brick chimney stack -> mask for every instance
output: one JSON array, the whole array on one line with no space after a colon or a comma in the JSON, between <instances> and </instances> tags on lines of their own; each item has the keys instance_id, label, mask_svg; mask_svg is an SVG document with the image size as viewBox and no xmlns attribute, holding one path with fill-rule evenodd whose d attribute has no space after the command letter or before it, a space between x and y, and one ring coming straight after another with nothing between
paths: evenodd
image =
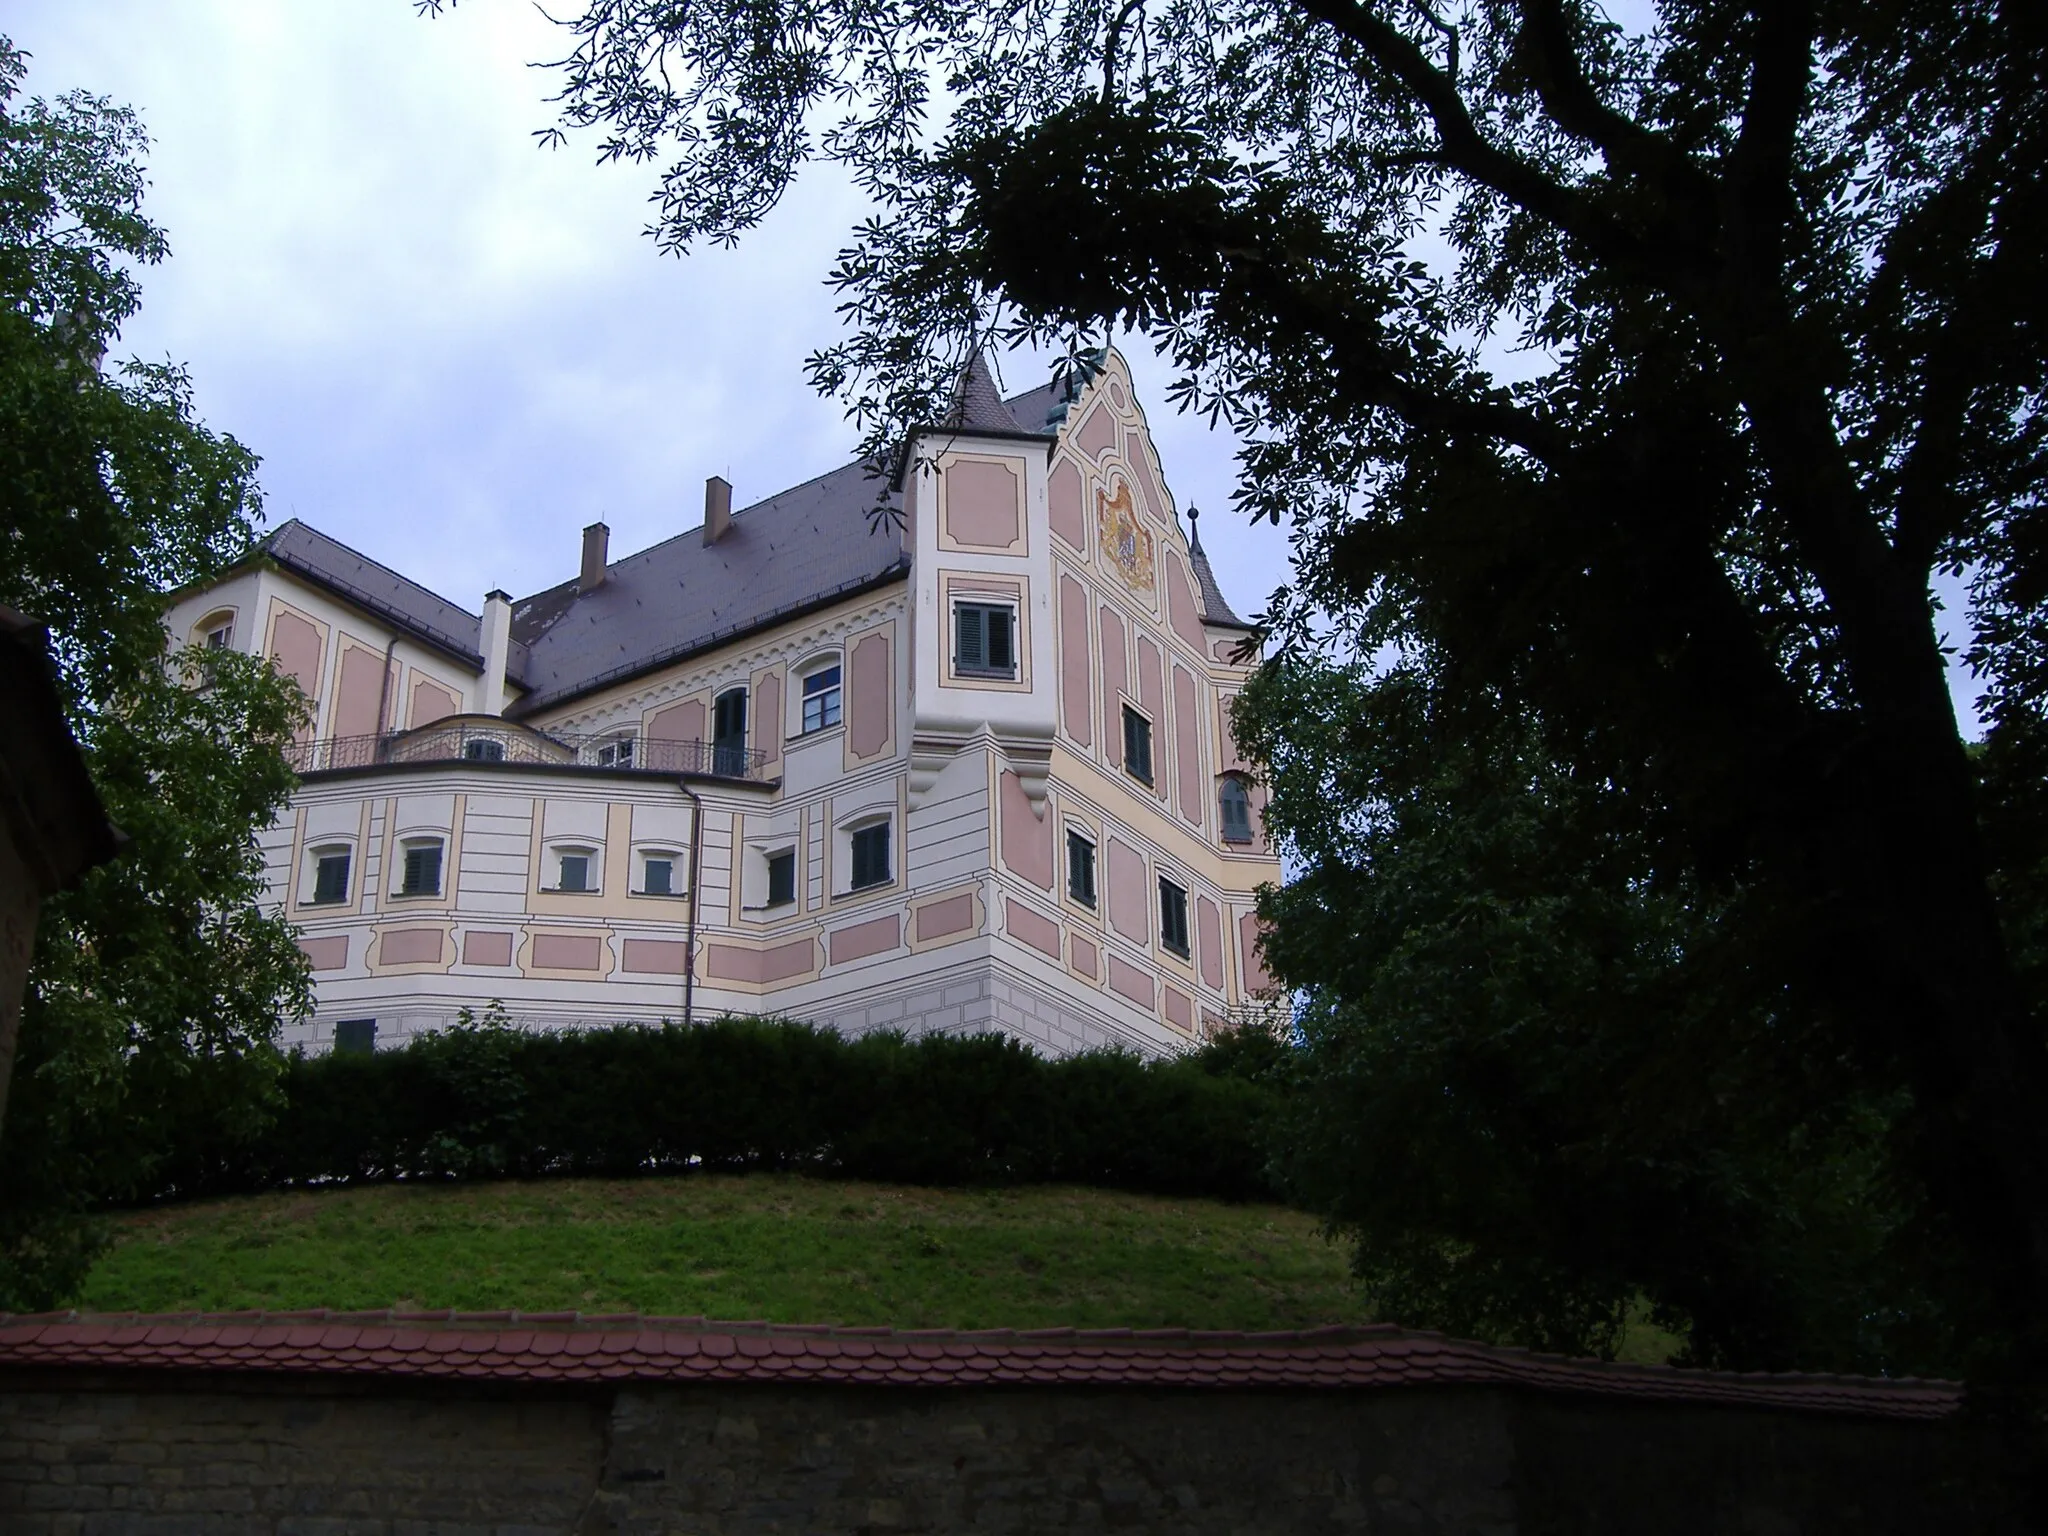
<instances>
[{"instance_id":1,"label":"brick chimney stack","mask_svg":"<svg viewBox=\"0 0 2048 1536\"><path fill-rule=\"evenodd\" d=\"M608 526L601 520L586 527L583 531L582 559L578 587L578 595L587 594L603 584L605 579L608 549Z\"/></svg>"},{"instance_id":2,"label":"brick chimney stack","mask_svg":"<svg viewBox=\"0 0 2048 1536\"><path fill-rule=\"evenodd\" d=\"M731 501L733 488L723 477L711 476L706 480L703 542L705 546L715 545L729 531L732 521Z\"/></svg>"}]
</instances>

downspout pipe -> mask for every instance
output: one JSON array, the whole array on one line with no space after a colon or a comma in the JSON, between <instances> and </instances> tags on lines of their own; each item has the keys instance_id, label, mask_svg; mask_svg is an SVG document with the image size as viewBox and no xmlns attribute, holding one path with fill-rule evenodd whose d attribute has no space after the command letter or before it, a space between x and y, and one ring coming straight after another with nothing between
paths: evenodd
<instances>
[{"instance_id":1,"label":"downspout pipe","mask_svg":"<svg viewBox=\"0 0 2048 1536\"><path fill-rule=\"evenodd\" d=\"M693 811L690 851L688 910L686 937L686 960L684 986L684 1026L689 1027L694 1023L694 975L696 960L703 807L701 800L685 781L679 781L678 789L691 803Z\"/></svg>"}]
</instances>

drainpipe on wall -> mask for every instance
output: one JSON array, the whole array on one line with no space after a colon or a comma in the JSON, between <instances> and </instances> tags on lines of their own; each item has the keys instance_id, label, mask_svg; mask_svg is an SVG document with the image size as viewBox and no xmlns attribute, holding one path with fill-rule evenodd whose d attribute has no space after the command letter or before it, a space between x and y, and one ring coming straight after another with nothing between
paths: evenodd
<instances>
[{"instance_id":1,"label":"drainpipe on wall","mask_svg":"<svg viewBox=\"0 0 2048 1536\"><path fill-rule=\"evenodd\" d=\"M387 646L380 685L380 696L377 729L376 760L383 761L384 739L388 732L387 719L391 704L391 668L398 637L394 634Z\"/></svg>"},{"instance_id":2,"label":"drainpipe on wall","mask_svg":"<svg viewBox=\"0 0 2048 1536\"><path fill-rule=\"evenodd\" d=\"M684 781L679 781L678 788L694 808L691 834L685 978L684 985L684 1022L686 1029L694 1022L694 977L701 864L701 841L703 808L701 800Z\"/></svg>"}]
</instances>

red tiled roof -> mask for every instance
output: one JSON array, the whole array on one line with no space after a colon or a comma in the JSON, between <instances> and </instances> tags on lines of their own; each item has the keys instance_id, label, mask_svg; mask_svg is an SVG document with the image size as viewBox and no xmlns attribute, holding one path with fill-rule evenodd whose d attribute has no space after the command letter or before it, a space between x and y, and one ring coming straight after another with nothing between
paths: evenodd
<instances>
[{"instance_id":1,"label":"red tiled roof","mask_svg":"<svg viewBox=\"0 0 2048 1536\"><path fill-rule=\"evenodd\" d=\"M573 1313L319 1312L174 1315L84 1314L0 1315L0 1368L59 1367L471 1379L530 1382L814 1382L843 1385L1332 1388L1463 1385L1516 1386L1619 1397L1921 1419L1942 1418L1958 1410L1963 1389L1954 1382L1807 1375L1734 1374L1576 1360L1478 1344L1387 1326L1254 1334L1165 1330L921 1331Z\"/></svg>"}]
</instances>

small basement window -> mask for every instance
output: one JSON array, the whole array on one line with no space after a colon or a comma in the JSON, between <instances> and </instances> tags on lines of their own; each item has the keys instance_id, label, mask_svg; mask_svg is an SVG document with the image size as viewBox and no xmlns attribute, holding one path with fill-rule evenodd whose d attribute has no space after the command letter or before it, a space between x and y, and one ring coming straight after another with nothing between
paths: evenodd
<instances>
[{"instance_id":1,"label":"small basement window","mask_svg":"<svg viewBox=\"0 0 2048 1536\"><path fill-rule=\"evenodd\" d=\"M1160 916L1160 941L1163 948L1185 959L1190 953L1188 930L1188 906L1186 889L1171 881L1162 877L1159 882Z\"/></svg>"},{"instance_id":2,"label":"small basement window","mask_svg":"<svg viewBox=\"0 0 2048 1536\"><path fill-rule=\"evenodd\" d=\"M1124 767L1129 776L1150 787L1154 782L1152 756L1152 722L1126 704L1122 709Z\"/></svg>"},{"instance_id":3,"label":"small basement window","mask_svg":"<svg viewBox=\"0 0 2048 1536\"><path fill-rule=\"evenodd\" d=\"M341 904L348 900L351 851L345 847L315 849L314 858L314 888L310 901L315 904Z\"/></svg>"},{"instance_id":4,"label":"small basement window","mask_svg":"<svg viewBox=\"0 0 2048 1536\"><path fill-rule=\"evenodd\" d=\"M677 856L670 852L650 852L643 854L641 894L655 896L669 896L678 894L675 883L675 877Z\"/></svg>"},{"instance_id":5,"label":"small basement window","mask_svg":"<svg viewBox=\"0 0 2048 1536\"><path fill-rule=\"evenodd\" d=\"M849 889L855 891L886 884L891 881L890 862L890 825L884 821L854 831L851 835L851 873Z\"/></svg>"},{"instance_id":6,"label":"small basement window","mask_svg":"<svg viewBox=\"0 0 2048 1536\"><path fill-rule=\"evenodd\" d=\"M398 896L425 896L440 895L442 886L443 841L436 839L412 841L403 845L402 878Z\"/></svg>"},{"instance_id":7,"label":"small basement window","mask_svg":"<svg viewBox=\"0 0 2048 1536\"><path fill-rule=\"evenodd\" d=\"M1096 846L1092 841L1078 832L1069 829L1067 834L1068 894L1073 901L1092 909L1096 904Z\"/></svg>"},{"instance_id":8,"label":"small basement window","mask_svg":"<svg viewBox=\"0 0 2048 1536\"><path fill-rule=\"evenodd\" d=\"M809 674L803 679L802 732L808 734L838 725L841 721L842 707L841 668L837 663Z\"/></svg>"},{"instance_id":9,"label":"small basement window","mask_svg":"<svg viewBox=\"0 0 2048 1536\"><path fill-rule=\"evenodd\" d=\"M587 893L595 890L593 865L595 849L572 847L556 850L557 869L558 877L555 890L567 893Z\"/></svg>"},{"instance_id":10,"label":"small basement window","mask_svg":"<svg viewBox=\"0 0 2048 1536\"><path fill-rule=\"evenodd\" d=\"M1014 678L1016 674L1015 643L1015 610L1011 606L978 602L960 602L955 605L955 674L984 677Z\"/></svg>"},{"instance_id":11,"label":"small basement window","mask_svg":"<svg viewBox=\"0 0 2048 1536\"><path fill-rule=\"evenodd\" d=\"M372 1019L338 1020L335 1026L334 1049L337 1054L373 1054L376 1048L376 1021Z\"/></svg>"}]
</instances>

